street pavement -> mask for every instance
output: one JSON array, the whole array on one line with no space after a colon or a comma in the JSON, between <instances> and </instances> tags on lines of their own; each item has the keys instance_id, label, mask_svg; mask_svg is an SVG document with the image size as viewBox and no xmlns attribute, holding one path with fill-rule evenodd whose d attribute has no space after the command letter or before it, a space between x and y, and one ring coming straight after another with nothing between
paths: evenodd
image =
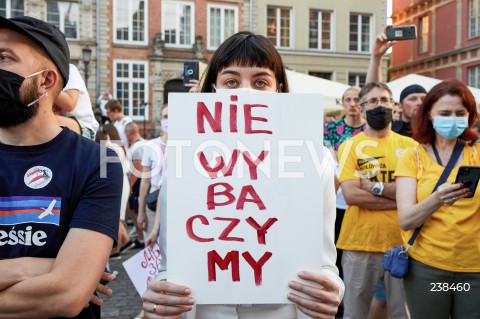
<instances>
[{"instance_id":1,"label":"street pavement","mask_svg":"<svg viewBox=\"0 0 480 319\"><path fill-rule=\"evenodd\" d=\"M131 249L121 254L121 259L110 259L110 270L119 272L115 281L109 283L108 285L112 290L114 294L110 297L101 298L105 301L101 309L102 319L133 319L138 315L142 308L142 301L140 296L137 292L126 272L122 264L124 262L129 258L140 251L139 249Z\"/></svg>"}]
</instances>

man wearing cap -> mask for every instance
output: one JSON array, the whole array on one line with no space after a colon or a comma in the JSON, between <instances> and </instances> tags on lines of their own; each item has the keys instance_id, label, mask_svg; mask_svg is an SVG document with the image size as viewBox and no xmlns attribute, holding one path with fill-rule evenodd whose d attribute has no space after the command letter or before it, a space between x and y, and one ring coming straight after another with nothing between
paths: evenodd
<instances>
[{"instance_id":1,"label":"man wearing cap","mask_svg":"<svg viewBox=\"0 0 480 319\"><path fill-rule=\"evenodd\" d=\"M122 181L122 168L113 152L108 152L97 144L57 124L52 108L54 102L67 82L69 75L69 49L62 33L51 24L29 17L19 17L8 19L0 17L0 274L0 318L43 318L66 317L87 319L100 317L99 300L92 296L103 273L112 246L117 239Z\"/></svg>"},{"instance_id":2,"label":"man wearing cap","mask_svg":"<svg viewBox=\"0 0 480 319\"><path fill-rule=\"evenodd\" d=\"M392 130L395 132L405 136L412 136L411 128L411 124L413 119L414 118L418 108L422 103L427 93L425 89L421 86L417 84L413 84L408 86L401 92L400 97L400 101L399 105L401 114L401 119L398 121L392 121Z\"/></svg>"}]
</instances>

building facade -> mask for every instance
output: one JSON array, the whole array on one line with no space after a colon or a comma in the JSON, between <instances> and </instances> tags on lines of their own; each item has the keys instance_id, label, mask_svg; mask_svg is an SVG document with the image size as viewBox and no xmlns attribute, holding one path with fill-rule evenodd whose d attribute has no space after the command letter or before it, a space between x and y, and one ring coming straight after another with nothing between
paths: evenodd
<instances>
[{"instance_id":1,"label":"building facade","mask_svg":"<svg viewBox=\"0 0 480 319\"><path fill-rule=\"evenodd\" d=\"M95 22L96 14L96 0L68 1L22 0L0 0L0 16L9 18L19 16L28 15L51 23L55 25L64 33L69 45L71 53L71 62L77 66L81 73L87 81L87 86L91 92L94 92L96 79L95 74L96 66L95 62L96 32L96 26ZM83 62L84 57L89 59Z\"/></svg>"},{"instance_id":2,"label":"building facade","mask_svg":"<svg viewBox=\"0 0 480 319\"><path fill-rule=\"evenodd\" d=\"M283 58L287 67L292 70L352 85L364 84L373 42L376 35L385 28L387 15L387 0L332 1L322 0L127 0L0 0L0 16L30 15L54 23L65 33L72 53L72 59L86 79L92 100L109 90L114 97L122 102L124 112L138 122L148 138L157 135L160 123L160 111L163 105L168 103L168 93L186 91L182 81L184 62L197 61L204 67L218 46L228 37L236 32L245 30L264 35L276 46ZM91 49L91 60L83 62L85 50ZM384 63L385 77L387 64L385 59Z\"/></svg>"},{"instance_id":3,"label":"building facade","mask_svg":"<svg viewBox=\"0 0 480 319\"><path fill-rule=\"evenodd\" d=\"M265 35L274 43L281 54L288 68L300 72L351 85L364 85L370 56L375 36L385 28L387 17L387 1L382 0L362 1L332 1L310 0L299 1L283 0L256 0L253 18L253 29L258 33Z\"/></svg>"},{"instance_id":4,"label":"building facade","mask_svg":"<svg viewBox=\"0 0 480 319\"><path fill-rule=\"evenodd\" d=\"M399 42L391 54L391 64L390 71L392 80L411 73L419 74L439 79L456 78L470 86L480 88L480 0L435 0L425 1L402 0L393 2L392 19L394 25L403 25L414 24L417 28L417 40Z\"/></svg>"}]
</instances>

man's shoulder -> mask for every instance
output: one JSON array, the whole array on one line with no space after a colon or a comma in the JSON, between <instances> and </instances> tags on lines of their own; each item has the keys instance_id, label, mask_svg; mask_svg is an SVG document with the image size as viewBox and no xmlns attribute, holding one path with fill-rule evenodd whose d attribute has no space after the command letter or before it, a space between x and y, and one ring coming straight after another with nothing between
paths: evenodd
<instances>
[{"instance_id":1,"label":"man's shoulder","mask_svg":"<svg viewBox=\"0 0 480 319\"><path fill-rule=\"evenodd\" d=\"M418 144L418 142L412 138L408 136L406 136L396 132L391 132L393 133L389 136L392 138L396 140L398 142L396 143L401 143L408 146L417 146Z\"/></svg>"},{"instance_id":2,"label":"man's shoulder","mask_svg":"<svg viewBox=\"0 0 480 319\"><path fill-rule=\"evenodd\" d=\"M400 121L392 121L392 131L404 136L411 136L412 132L410 123L399 120Z\"/></svg>"},{"instance_id":3,"label":"man's shoulder","mask_svg":"<svg viewBox=\"0 0 480 319\"><path fill-rule=\"evenodd\" d=\"M341 143L339 147L339 152L344 150L347 147L352 147L357 144L362 142L363 141L371 139L363 132L359 132L358 134L354 135L353 135ZM349 146L346 145L348 144Z\"/></svg>"},{"instance_id":4,"label":"man's shoulder","mask_svg":"<svg viewBox=\"0 0 480 319\"><path fill-rule=\"evenodd\" d=\"M327 124L327 129L332 130L339 126L346 125L346 123L344 121L344 117L343 117L338 120L331 122Z\"/></svg>"},{"instance_id":5,"label":"man's shoulder","mask_svg":"<svg viewBox=\"0 0 480 319\"><path fill-rule=\"evenodd\" d=\"M358 142L365 140L373 139L368 136L362 131L357 134L353 135L346 140L345 142L349 141Z\"/></svg>"},{"instance_id":6,"label":"man's shoulder","mask_svg":"<svg viewBox=\"0 0 480 319\"><path fill-rule=\"evenodd\" d=\"M123 125L125 125L134 121L128 116L124 116L124 117L121 121Z\"/></svg>"}]
</instances>

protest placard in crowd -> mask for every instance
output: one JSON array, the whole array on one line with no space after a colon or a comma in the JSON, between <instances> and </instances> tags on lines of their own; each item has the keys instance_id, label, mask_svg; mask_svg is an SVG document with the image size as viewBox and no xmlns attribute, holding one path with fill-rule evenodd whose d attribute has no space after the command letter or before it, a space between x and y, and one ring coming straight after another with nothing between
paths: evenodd
<instances>
[{"instance_id":1,"label":"protest placard in crowd","mask_svg":"<svg viewBox=\"0 0 480 319\"><path fill-rule=\"evenodd\" d=\"M297 278L299 270L321 270L323 214L322 209L323 179L323 119L322 96L315 94L278 94L218 93L214 94L171 94L169 98L168 195L167 232L168 280L190 287L197 304L220 304L287 303L288 281Z\"/></svg>"}]
</instances>

